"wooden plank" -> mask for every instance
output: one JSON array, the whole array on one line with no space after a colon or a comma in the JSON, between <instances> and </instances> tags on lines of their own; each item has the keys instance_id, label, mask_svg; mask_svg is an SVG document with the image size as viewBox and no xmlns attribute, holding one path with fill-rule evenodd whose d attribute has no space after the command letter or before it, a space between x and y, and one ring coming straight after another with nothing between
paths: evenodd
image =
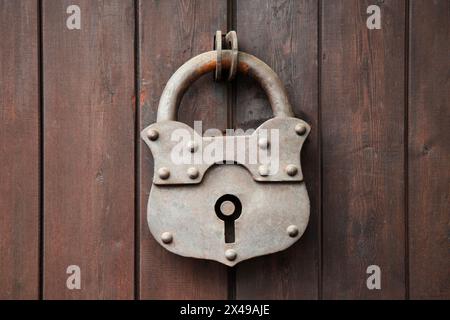
<instances>
[{"instance_id":1,"label":"wooden plank","mask_svg":"<svg viewBox=\"0 0 450 320\"><path fill-rule=\"evenodd\" d=\"M40 143L39 132L39 121L40 117L39 106L38 43L38 7L35 1L15 1L1 0L0 5L0 41L2 45L0 52L0 187L0 256L0 299L38 299L39 290L39 147Z\"/></svg>"},{"instance_id":2,"label":"wooden plank","mask_svg":"<svg viewBox=\"0 0 450 320\"><path fill-rule=\"evenodd\" d=\"M140 50L139 54L140 64L140 97L139 104L141 129L156 121L156 112L159 99L166 82L179 66L193 56L212 49L212 38L216 30L226 31L227 11L225 0L202 0L200 1L140 1L139 14ZM147 146L141 140L140 149L140 269L140 299L225 299L227 295L227 268L217 263L181 257L168 252L155 241L149 231L146 218L147 204L153 173L153 159ZM207 75L190 88L183 99L179 114L179 120L192 125L194 120L203 120L203 128L225 128L227 119L227 105L226 86L222 84L213 84L212 75Z\"/></svg>"},{"instance_id":3,"label":"wooden plank","mask_svg":"<svg viewBox=\"0 0 450 320\"><path fill-rule=\"evenodd\" d=\"M286 88L296 116L305 120L312 126L312 131L302 151L302 166L311 203L311 219L307 230L298 243L283 252L265 257L261 257L239 264L236 271L236 299L318 299L320 244L320 165L318 107L318 69L317 64L318 44L318 2L313 0L291 1L265 1L236 1L236 24L240 50L253 54L271 66L280 77ZM235 117L235 127L243 129L255 128L264 121L272 116L270 106L264 93L252 79L238 78Z\"/></svg>"},{"instance_id":4,"label":"wooden plank","mask_svg":"<svg viewBox=\"0 0 450 320\"><path fill-rule=\"evenodd\" d=\"M450 133L450 114L449 103L450 81L449 77L450 63L448 54L450 49L449 41L450 27L449 15L450 11L449 1L442 0L434 1L411 1L410 27L409 112L408 120L409 140L409 184L408 204L409 210L409 242L410 298L415 299L450 299L450 277L449 234L450 190L450 147L448 140Z\"/></svg>"},{"instance_id":5,"label":"wooden plank","mask_svg":"<svg viewBox=\"0 0 450 320\"><path fill-rule=\"evenodd\" d=\"M134 134L134 8L132 0L108 0L102 1L80 0L75 3L81 8L81 30L69 30L66 26L67 8L73 1L57 1L43 0L44 143L44 233L44 299L125 299L134 298ZM68 265L78 265L81 270L81 290L70 290L65 286L68 276L66 272Z\"/></svg>"},{"instance_id":6,"label":"wooden plank","mask_svg":"<svg viewBox=\"0 0 450 320\"><path fill-rule=\"evenodd\" d=\"M405 262L404 127L405 92L404 85L405 61L405 1L387 0L377 3L381 10L381 30L369 30L366 25L368 7L374 1L346 0L324 0L322 4L322 62L321 73L323 184L323 297L342 299L384 299L405 297ZM366 272L369 265L378 265L381 269L381 290L367 288L366 281L369 276Z\"/></svg>"}]
</instances>

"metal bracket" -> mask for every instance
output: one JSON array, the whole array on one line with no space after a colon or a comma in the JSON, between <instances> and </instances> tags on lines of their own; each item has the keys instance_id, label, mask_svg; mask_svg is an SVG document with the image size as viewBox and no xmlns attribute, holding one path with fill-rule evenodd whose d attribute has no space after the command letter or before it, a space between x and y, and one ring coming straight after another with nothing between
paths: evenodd
<instances>
[{"instance_id":1,"label":"metal bracket","mask_svg":"<svg viewBox=\"0 0 450 320\"><path fill-rule=\"evenodd\" d=\"M157 185L190 184L197 184L201 182L208 169L215 164L231 163L240 165L247 169L255 181L262 182L302 182L303 178L300 161L300 153L303 143L310 132L310 126L302 120L290 117L271 118L265 122L250 135L234 136L202 137L189 126L177 121L165 121L154 123L141 132L142 138L150 148L155 162L155 171L153 183ZM206 152L218 146L223 147L223 157L217 159L213 162L204 162ZM172 156L173 150L182 151L184 147L190 157L189 162L174 163ZM235 149L239 146L244 146L240 152L233 152L227 153L225 147L230 145ZM251 157L261 150L269 157L264 159ZM184 141L177 141L173 134L174 132L183 133ZM277 137L277 149L272 147L276 145L270 140L274 137L270 132L276 132ZM270 160L272 156L278 160L275 164Z\"/></svg>"},{"instance_id":2,"label":"metal bracket","mask_svg":"<svg viewBox=\"0 0 450 320\"><path fill-rule=\"evenodd\" d=\"M237 33L234 31L230 31L224 37L219 29L214 36L214 44L213 48L217 53L217 60L215 72L215 81L223 81L222 72L222 49L226 49L231 50L231 62L227 79L227 81L232 81L235 77L237 72L238 60L238 44Z\"/></svg>"}]
</instances>

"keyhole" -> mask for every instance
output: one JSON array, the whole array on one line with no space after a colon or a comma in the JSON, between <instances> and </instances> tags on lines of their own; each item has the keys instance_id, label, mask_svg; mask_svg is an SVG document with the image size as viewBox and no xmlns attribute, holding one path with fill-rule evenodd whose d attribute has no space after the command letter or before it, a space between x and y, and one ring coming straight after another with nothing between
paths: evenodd
<instances>
[{"instance_id":1,"label":"keyhole","mask_svg":"<svg viewBox=\"0 0 450 320\"><path fill-rule=\"evenodd\" d=\"M224 233L225 243L235 243L235 220L239 218L242 209L242 205L239 199L235 195L227 194L220 197L216 202L215 207L215 211L219 219L224 220Z\"/></svg>"}]
</instances>

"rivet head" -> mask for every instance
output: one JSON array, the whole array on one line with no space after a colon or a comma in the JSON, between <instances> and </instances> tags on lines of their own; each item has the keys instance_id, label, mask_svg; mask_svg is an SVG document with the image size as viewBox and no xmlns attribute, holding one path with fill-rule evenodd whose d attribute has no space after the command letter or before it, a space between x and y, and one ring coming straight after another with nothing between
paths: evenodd
<instances>
[{"instance_id":1,"label":"rivet head","mask_svg":"<svg viewBox=\"0 0 450 320\"><path fill-rule=\"evenodd\" d=\"M158 131L157 131L153 129L149 129L147 132L147 137L152 141L154 141L158 139L159 135Z\"/></svg>"},{"instance_id":2,"label":"rivet head","mask_svg":"<svg viewBox=\"0 0 450 320\"><path fill-rule=\"evenodd\" d=\"M195 141L189 141L187 144L187 148L191 153L195 153L198 149L198 143Z\"/></svg>"},{"instance_id":3,"label":"rivet head","mask_svg":"<svg viewBox=\"0 0 450 320\"><path fill-rule=\"evenodd\" d=\"M297 226L295 225L291 225L289 226L288 226L286 230L288 234L290 237L294 237L298 236L299 232L299 230Z\"/></svg>"},{"instance_id":4,"label":"rivet head","mask_svg":"<svg viewBox=\"0 0 450 320\"><path fill-rule=\"evenodd\" d=\"M304 135L306 133L307 129L305 125L300 123L295 126L295 130L298 135Z\"/></svg>"},{"instance_id":5,"label":"rivet head","mask_svg":"<svg viewBox=\"0 0 450 320\"><path fill-rule=\"evenodd\" d=\"M159 177L164 180L169 178L170 176L170 172L168 168L164 167L163 167L159 169L158 172Z\"/></svg>"},{"instance_id":6,"label":"rivet head","mask_svg":"<svg viewBox=\"0 0 450 320\"><path fill-rule=\"evenodd\" d=\"M260 138L258 141L258 146L262 149L268 149L268 148L270 144L267 138Z\"/></svg>"},{"instance_id":7,"label":"rivet head","mask_svg":"<svg viewBox=\"0 0 450 320\"><path fill-rule=\"evenodd\" d=\"M298 170L296 166L291 164L286 166L286 173L290 176L295 176L298 172Z\"/></svg>"},{"instance_id":8,"label":"rivet head","mask_svg":"<svg viewBox=\"0 0 450 320\"><path fill-rule=\"evenodd\" d=\"M267 165L260 165L258 169L260 175L263 176L268 176L269 174L269 169Z\"/></svg>"},{"instance_id":9,"label":"rivet head","mask_svg":"<svg viewBox=\"0 0 450 320\"><path fill-rule=\"evenodd\" d=\"M168 244L172 242L173 241L173 237L172 233L168 232L163 232L161 235L161 241L166 244Z\"/></svg>"},{"instance_id":10,"label":"rivet head","mask_svg":"<svg viewBox=\"0 0 450 320\"><path fill-rule=\"evenodd\" d=\"M229 249L225 251L225 255L226 259L230 261L234 261L235 260L237 256L237 252L233 249Z\"/></svg>"},{"instance_id":11,"label":"rivet head","mask_svg":"<svg viewBox=\"0 0 450 320\"><path fill-rule=\"evenodd\" d=\"M190 167L189 169L188 167L187 173L189 177L189 178L194 179L198 178L199 174L199 170L198 169L194 167Z\"/></svg>"}]
</instances>

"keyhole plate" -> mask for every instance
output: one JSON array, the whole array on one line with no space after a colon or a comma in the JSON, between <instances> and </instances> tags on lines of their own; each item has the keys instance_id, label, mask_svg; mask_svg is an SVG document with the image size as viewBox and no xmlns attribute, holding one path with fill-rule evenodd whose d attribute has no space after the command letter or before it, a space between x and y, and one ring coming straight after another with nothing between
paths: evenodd
<instances>
[{"instance_id":1,"label":"keyhole plate","mask_svg":"<svg viewBox=\"0 0 450 320\"><path fill-rule=\"evenodd\" d=\"M242 166L234 164L219 164L211 167L207 170L202 182L196 185L153 185L150 192L147 218L150 230L154 237L165 249L183 256L215 260L227 265L232 266L244 260L282 250L290 246L300 238L307 225L309 216L309 201L304 183L295 182L289 183L263 183L255 181L249 171ZM237 220L233 220L234 224L235 242L226 243L224 239L224 220L218 218L215 209L217 200L225 195L233 195L237 197L242 205L242 212ZM234 202L221 202L222 213L233 215ZM297 227L295 236L291 235L289 227L293 225ZM166 238L166 231L172 235L170 243ZM229 251L234 252L235 258L230 260Z\"/></svg>"}]
</instances>

